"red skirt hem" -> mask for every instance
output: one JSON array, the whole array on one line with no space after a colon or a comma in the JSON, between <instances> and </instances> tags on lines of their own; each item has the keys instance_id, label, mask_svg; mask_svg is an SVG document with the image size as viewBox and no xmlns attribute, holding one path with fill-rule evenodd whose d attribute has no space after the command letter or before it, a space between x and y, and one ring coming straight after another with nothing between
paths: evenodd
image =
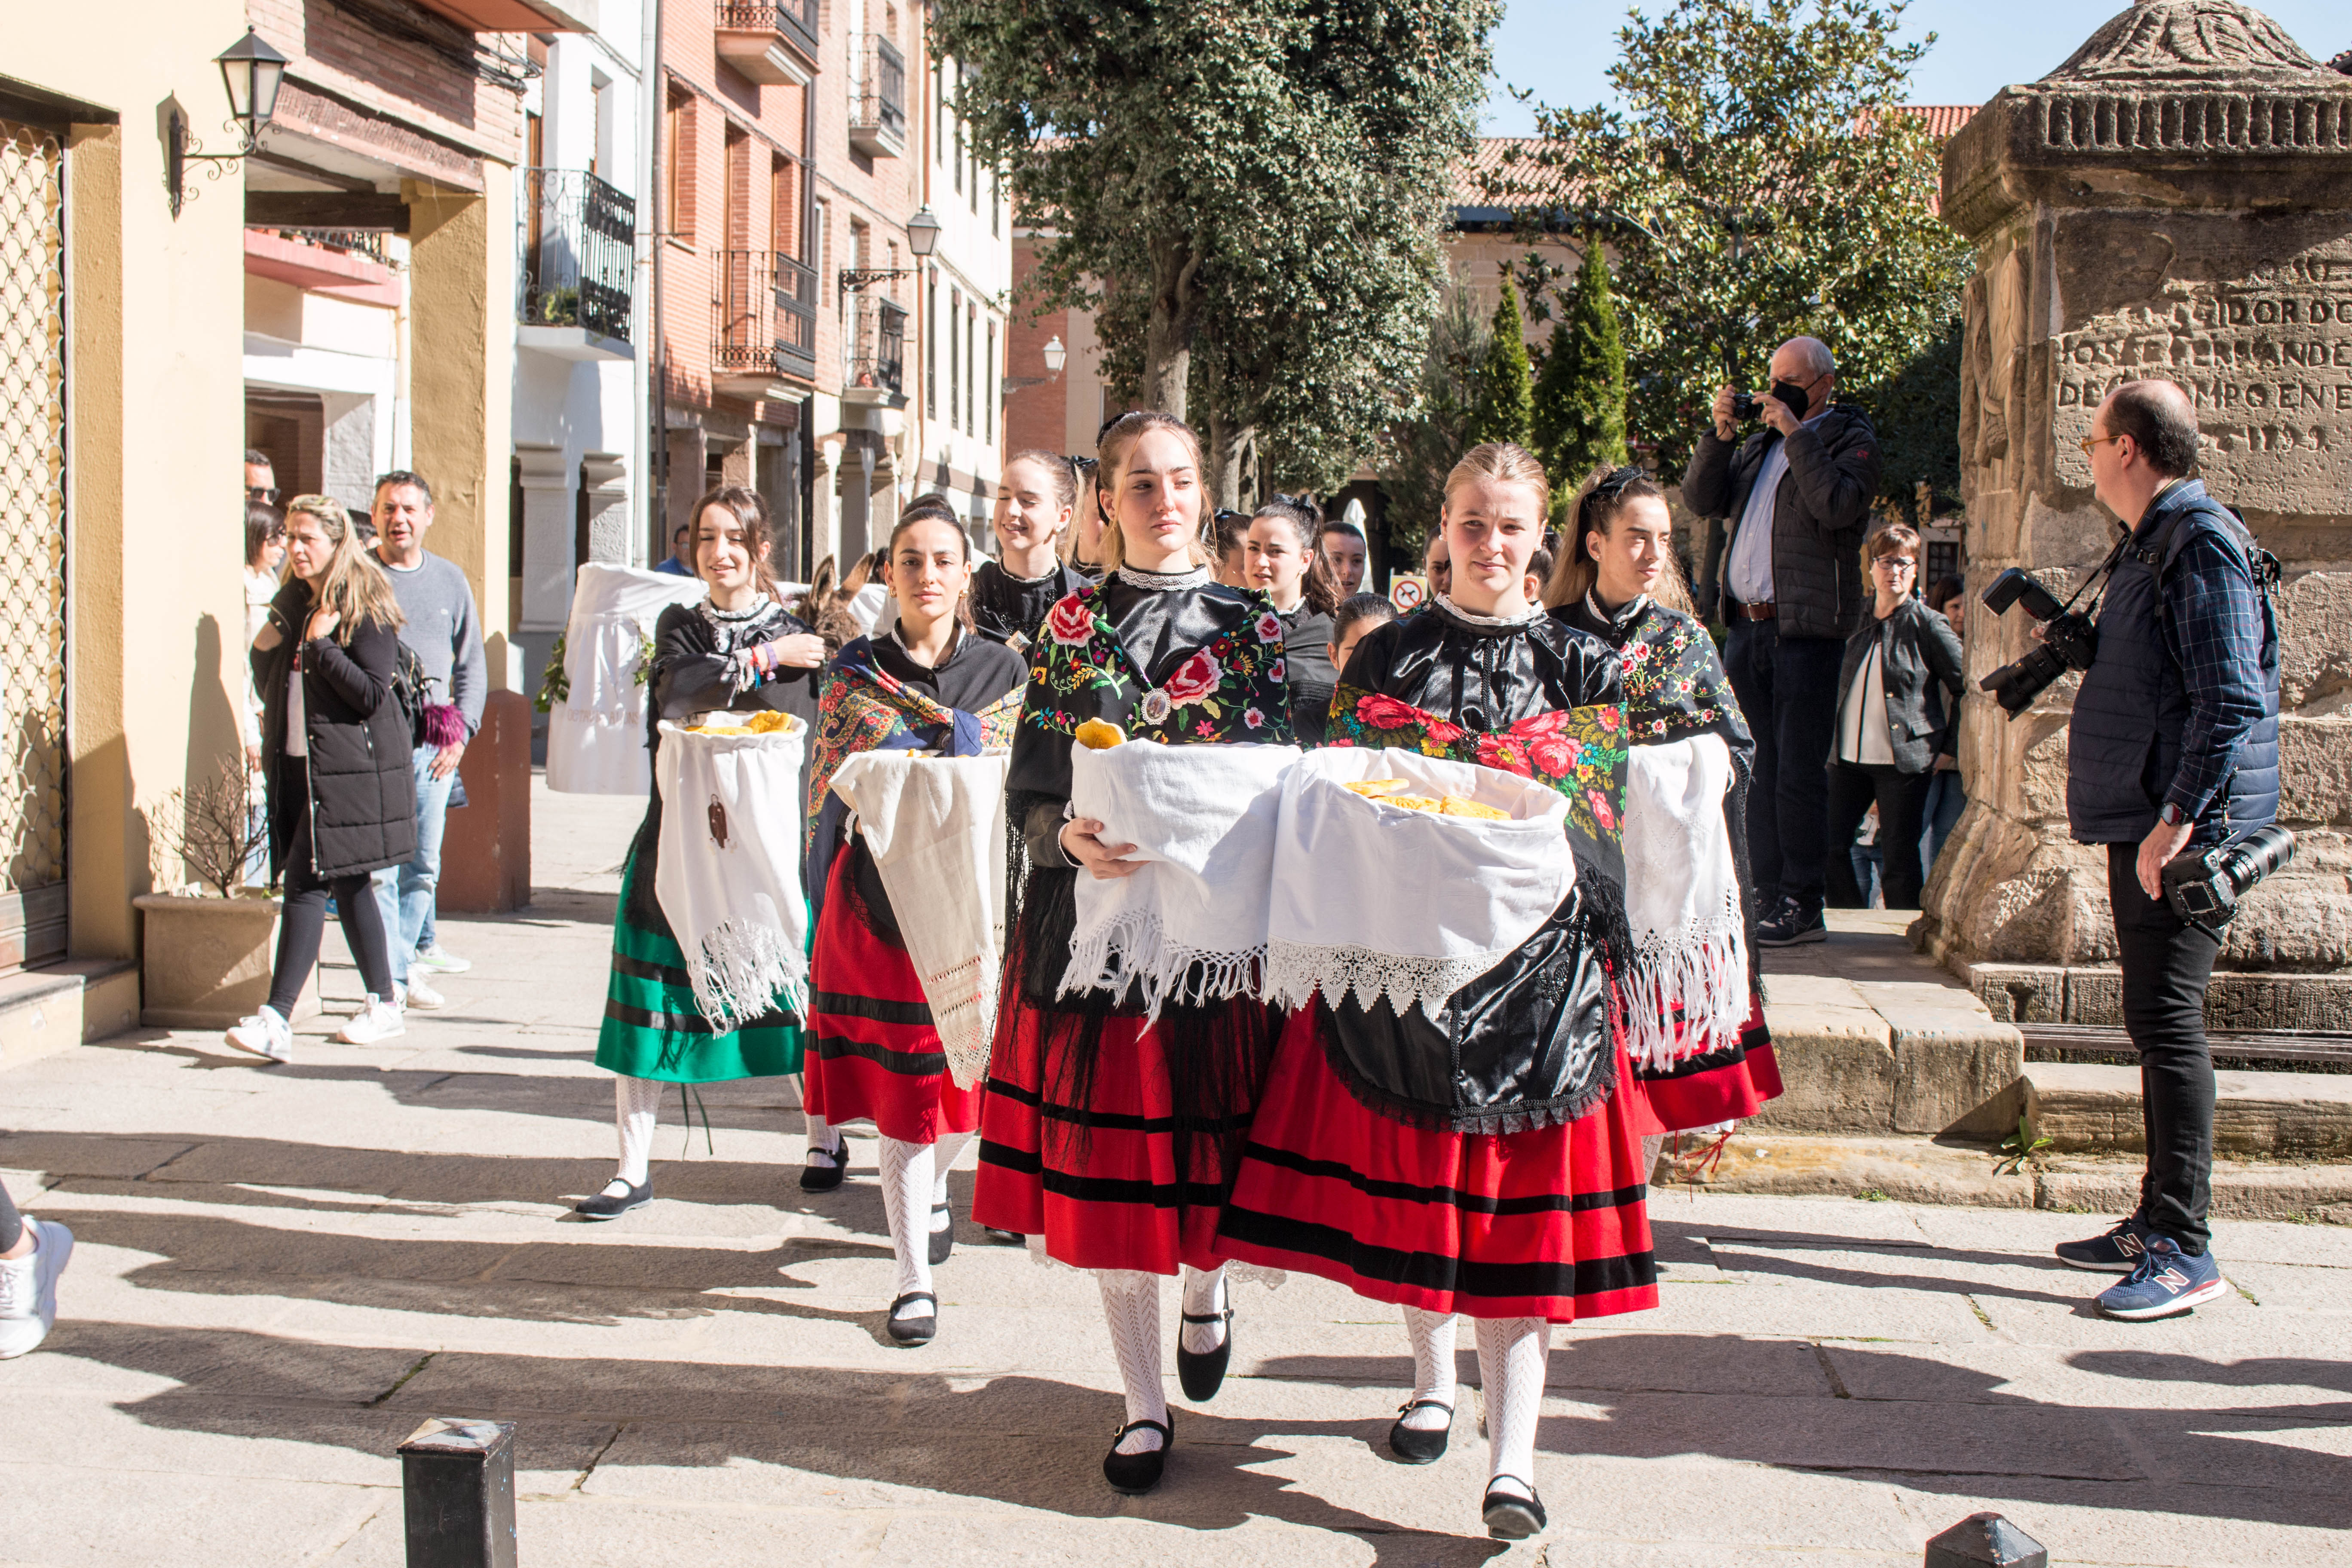
<instances>
[{"instance_id":1,"label":"red skirt hem","mask_svg":"<svg viewBox=\"0 0 2352 1568\"><path fill-rule=\"evenodd\" d=\"M980 1124L981 1089L959 1089L947 1072L944 1053L918 977L904 949L872 931L863 917L847 876L848 855L836 856L814 944L811 1008L803 1098L809 1111L835 1125L870 1120L883 1137L912 1143L933 1143L942 1135L972 1131Z\"/></svg>"}]
</instances>

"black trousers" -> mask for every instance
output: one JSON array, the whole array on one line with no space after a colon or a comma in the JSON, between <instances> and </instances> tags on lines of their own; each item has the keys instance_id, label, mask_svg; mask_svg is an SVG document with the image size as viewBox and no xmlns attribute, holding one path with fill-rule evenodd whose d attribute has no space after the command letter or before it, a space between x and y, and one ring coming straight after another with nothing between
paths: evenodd
<instances>
[{"instance_id":1,"label":"black trousers","mask_svg":"<svg viewBox=\"0 0 2352 1568\"><path fill-rule=\"evenodd\" d=\"M1905 774L1890 764L1857 764L1836 761L1827 769L1828 902L1832 908L1863 908L1867 902L1855 875L1850 850L1860 824L1874 801L1880 813L1877 842L1884 851L1880 879L1886 910L1918 909L1923 879L1918 845L1933 773Z\"/></svg>"},{"instance_id":2,"label":"black trousers","mask_svg":"<svg viewBox=\"0 0 2352 1568\"><path fill-rule=\"evenodd\" d=\"M1760 910L1768 914L1783 897L1794 898L1811 910L1822 906L1832 847L1826 835L1826 765L1834 734L1836 699L1845 644L1840 639L1781 637L1774 621L1734 620L1725 651L1726 670L1757 746L1748 802L1750 866Z\"/></svg>"},{"instance_id":3,"label":"black trousers","mask_svg":"<svg viewBox=\"0 0 2352 1568\"><path fill-rule=\"evenodd\" d=\"M308 805L307 765L299 759L283 759L269 793L273 809L282 806L290 820L291 839L283 870L280 927L269 1005L280 1016L289 1019L320 956L328 898L334 898L342 929L367 992L389 1003L394 998L387 935L370 876L364 873L322 880L316 874Z\"/></svg>"},{"instance_id":4,"label":"black trousers","mask_svg":"<svg viewBox=\"0 0 2352 1568\"><path fill-rule=\"evenodd\" d=\"M2190 1254L2202 1254L2209 1243L2208 1215L2212 1159L2215 1079L2204 1023L2204 995L2221 943L2219 938L2178 918L2161 899L2150 900L2137 877L2137 843L2108 845L2110 895L2118 942L2125 1026L2140 1057L2147 1160L2139 1213L2145 1225L2171 1237Z\"/></svg>"}]
</instances>

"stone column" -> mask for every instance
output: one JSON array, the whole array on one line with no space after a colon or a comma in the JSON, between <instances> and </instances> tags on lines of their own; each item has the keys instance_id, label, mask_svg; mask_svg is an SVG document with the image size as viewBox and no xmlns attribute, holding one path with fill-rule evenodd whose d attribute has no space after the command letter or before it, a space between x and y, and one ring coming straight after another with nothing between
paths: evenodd
<instances>
[{"instance_id":1,"label":"stone column","mask_svg":"<svg viewBox=\"0 0 2352 1568\"><path fill-rule=\"evenodd\" d=\"M572 585L576 504L573 471L562 447L517 443L514 453L520 466L523 516L514 521L523 531L523 568L518 632L551 634L562 630L566 624Z\"/></svg>"},{"instance_id":2,"label":"stone column","mask_svg":"<svg viewBox=\"0 0 2352 1568\"><path fill-rule=\"evenodd\" d=\"M2113 18L2049 78L1997 94L1946 149L1942 212L1977 247L1978 273L1967 287L1960 440L1969 554L1968 670L1972 682L2028 649L2028 620L2016 609L1997 619L1972 601L2003 568L2021 565L2063 595L2104 558L2116 534L2078 443L2107 390L2131 377L2170 378L2190 392L2200 413L2202 479L2282 560L2284 822L2299 834L2298 860L2252 895L2230 930L2223 967L2258 973L2216 981L2211 1011L2239 1027L2352 1027L2352 79L2322 68L2269 19L2233 0L2147 0ZM2066 725L2076 679L2069 675L2012 721L1986 693L1969 691L1962 726L1970 807L1930 883L1916 939L1973 978L2000 1017L2116 1024L2105 851L2072 843L2065 816Z\"/></svg>"},{"instance_id":3,"label":"stone column","mask_svg":"<svg viewBox=\"0 0 2352 1568\"><path fill-rule=\"evenodd\" d=\"M581 481L586 491L587 560L603 563L650 565L652 562L632 560L631 519L625 457L618 453L591 452L583 455Z\"/></svg>"}]
</instances>

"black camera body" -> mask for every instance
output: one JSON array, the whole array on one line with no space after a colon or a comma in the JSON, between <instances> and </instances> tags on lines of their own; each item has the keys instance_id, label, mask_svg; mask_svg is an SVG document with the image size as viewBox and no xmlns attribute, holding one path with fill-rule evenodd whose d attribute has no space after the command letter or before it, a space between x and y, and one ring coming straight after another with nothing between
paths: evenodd
<instances>
[{"instance_id":1,"label":"black camera body","mask_svg":"<svg viewBox=\"0 0 2352 1568\"><path fill-rule=\"evenodd\" d=\"M1736 421L1744 422L1753 420L1760 416L1762 399L1750 393L1734 392L1731 398L1731 414Z\"/></svg>"},{"instance_id":2,"label":"black camera body","mask_svg":"<svg viewBox=\"0 0 2352 1568\"><path fill-rule=\"evenodd\" d=\"M2293 832L2272 823L2196 856L2183 856L2165 865L2161 876L2166 900L2179 919L2217 934L2233 915L2242 895L2291 859L2295 846Z\"/></svg>"},{"instance_id":3,"label":"black camera body","mask_svg":"<svg viewBox=\"0 0 2352 1568\"><path fill-rule=\"evenodd\" d=\"M2086 616L2069 610L2039 581L2021 568L2011 567L2000 574L1980 596L1980 602L1997 616L2015 604L2043 626L2042 642L2013 663L1995 670L1979 680L1979 689L1992 694L2012 720L2069 669L2088 670L2095 658L2096 628Z\"/></svg>"}]
</instances>

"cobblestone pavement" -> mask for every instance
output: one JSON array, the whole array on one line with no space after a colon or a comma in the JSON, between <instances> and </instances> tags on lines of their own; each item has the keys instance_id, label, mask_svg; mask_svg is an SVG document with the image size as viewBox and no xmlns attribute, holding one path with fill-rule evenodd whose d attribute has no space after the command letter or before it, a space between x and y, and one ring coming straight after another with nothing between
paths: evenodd
<instances>
[{"instance_id":1,"label":"cobblestone pavement","mask_svg":"<svg viewBox=\"0 0 2352 1568\"><path fill-rule=\"evenodd\" d=\"M18 1197L80 1238L47 1347L0 1368L0 1563L399 1564L403 1556L395 1444L429 1415L491 1415L518 1423L520 1559L533 1564L1163 1563L1610 1564L1917 1563L1923 1539L1977 1509L2000 1509L2067 1562L2146 1564L2343 1562L2352 1513L2352 1232L2326 1226L2223 1223L2217 1245L2237 1293L2186 1320L2136 1326L2096 1320L2086 1300L2101 1280L2055 1266L2048 1245L2105 1222L2045 1213L1660 1193L1653 1208L1664 1284L1661 1309L1558 1333L1538 1466L1553 1531L1507 1552L1478 1531L1484 1445L1467 1391L1452 1454L1426 1469L1390 1462L1381 1442L1410 1369L1396 1316L1311 1279L1239 1289L1234 1374L1213 1406L1182 1407L1167 1481L1148 1499L1115 1498L1097 1468L1119 1410L1111 1355L1089 1281L966 1236L940 1278L942 1333L928 1349L894 1349L881 1329L891 1278L869 1140L840 1193L800 1194L798 1119L781 1083L709 1089L709 1146L665 1103L656 1204L609 1226L572 1223L566 1207L613 1169L610 1082L590 1061L610 915L634 803L535 795L537 902L515 917L445 921L444 944L478 961L443 986L453 1005L373 1050L331 1045L314 1023L289 1067L263 1069L196 1035L139 1035L66 1052L0 1077L0 1168ZM347 965L328 973L331 999L356 991Z\"/></svg>"}]
</instances>

